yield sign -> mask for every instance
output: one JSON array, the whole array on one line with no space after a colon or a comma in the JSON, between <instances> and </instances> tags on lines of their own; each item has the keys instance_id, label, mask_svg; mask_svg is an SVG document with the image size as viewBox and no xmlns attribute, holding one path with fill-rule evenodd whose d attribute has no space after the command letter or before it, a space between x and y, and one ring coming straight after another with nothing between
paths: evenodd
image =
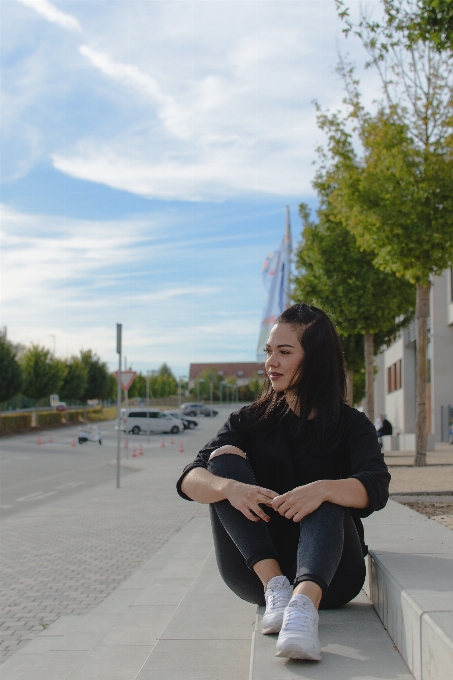
<instances>
[{"instance_id":1,"label":"yield sign","mask_svg":"<svg viewBox=\"0 0 453 680\"><path fill-rule=\"evenodd\" d=\"M124 391L128 391L137 374L136 372L132 371L122 371L121 374L121 386ZM116 370L115 375L117 379L118 377L118 373Z\"/></svg>"}]
</instances>

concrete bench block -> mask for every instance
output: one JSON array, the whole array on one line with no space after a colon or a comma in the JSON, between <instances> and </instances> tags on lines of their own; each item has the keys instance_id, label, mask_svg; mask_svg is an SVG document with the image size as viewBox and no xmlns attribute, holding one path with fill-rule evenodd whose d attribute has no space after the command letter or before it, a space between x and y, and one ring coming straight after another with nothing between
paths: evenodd
<instances>
[{"instance_id":1,"label":"concrete bench block","mask_svg":"<svg viewBox=\"0 0 453 680\"><path fill-rule=\"evenodd\" d=\"M391 501L386 509L365 520L367 541L373 548L368 556L366 590L378 614L408 666L417 680L445 680L453 678L453 532L407 508Z\"/></svg>"}]
</instances>

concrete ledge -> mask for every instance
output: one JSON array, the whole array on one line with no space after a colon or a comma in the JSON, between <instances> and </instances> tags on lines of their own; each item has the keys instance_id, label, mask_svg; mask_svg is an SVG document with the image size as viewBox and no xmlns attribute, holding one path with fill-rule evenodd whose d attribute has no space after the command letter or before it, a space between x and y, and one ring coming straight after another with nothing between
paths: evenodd
<instances>
[{"instance_id":1,"label":"concrete ledge","mask_svg":"<svg viewBox=\"0 0 453 680\"><path fill-rule=\"evenodd\" d=\"M451 680L453 673L453 531L393 501L389 501L388 506L382 511L365 520L366 539L371 549L368 558L368 571L365 589L384 625L413 674L417 680Z\"/></svg>"}]
</instances>

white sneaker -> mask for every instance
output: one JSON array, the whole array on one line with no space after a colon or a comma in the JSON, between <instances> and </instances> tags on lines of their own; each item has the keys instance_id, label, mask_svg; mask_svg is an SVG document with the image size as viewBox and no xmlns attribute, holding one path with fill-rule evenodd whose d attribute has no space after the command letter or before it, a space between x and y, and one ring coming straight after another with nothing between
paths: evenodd
<instances>
[{"instance_id":1,"label":"white sneaker","mask_svg":"<svg viewBox=\"0 0 453 680\"><path fill-rule=\"evenodd\" d=\"M310 599L303 595L294 595L285 610L282 628L277 641L276 650L276 656L297 659L304 659L316 661L321 661L321 652L318 634L318 629L319 615L314 605Z\"/></svg>"},{"instance_id":2,"label":"white sneaker","mask_svg":"<svg viewBox=\"0 0 453 680\"><path fill-rule=\"evenodd\" d=\"M285 576L275 576L268 583L266 593L265 591L266 609L261 624L263 634L279 633L282 625L284 612L292 596L292 588L288 580Z\"/></svg>"}]
</instances>

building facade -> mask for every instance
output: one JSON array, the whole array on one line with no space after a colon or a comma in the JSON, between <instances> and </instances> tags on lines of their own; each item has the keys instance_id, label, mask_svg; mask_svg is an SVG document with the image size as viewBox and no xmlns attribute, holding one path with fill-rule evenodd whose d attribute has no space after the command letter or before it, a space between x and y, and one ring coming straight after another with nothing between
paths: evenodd
<instances>
[{"instance_id":1,"label":"building facade","mask_svg":"<svg viewBox=\"0 0 453 680\"><path fill-rule=\"evenodd\" d=\"M427 385L427 407L428 449L432 449L435 442L449 442L449 428L453 421L453 273L451 269L432 279L430 307L428 357L429 361L429 377ZM396 341L377 357L376 363L378 370L375 380L375 414L385 413L394 428L394 436L386 442L386 447L398 450L415 450L416 380L416 321L414 320L400 335Z\"/></svg>"},{"instance_id":2,"label":"building facade","mask_svg":"<svg viewBox=\"0 0 453 680\"><path fill-rule=\"evenodd\" d=\"M264 377L264 364L261 362L222 362L220 363L198 363L190 364L189 375L189 389L193 388L198 377L206 370L212 370L223 379L231 378L235 378L237 387L246 386L252 378L260 377Z\"/></svg>"}]
</instances>

